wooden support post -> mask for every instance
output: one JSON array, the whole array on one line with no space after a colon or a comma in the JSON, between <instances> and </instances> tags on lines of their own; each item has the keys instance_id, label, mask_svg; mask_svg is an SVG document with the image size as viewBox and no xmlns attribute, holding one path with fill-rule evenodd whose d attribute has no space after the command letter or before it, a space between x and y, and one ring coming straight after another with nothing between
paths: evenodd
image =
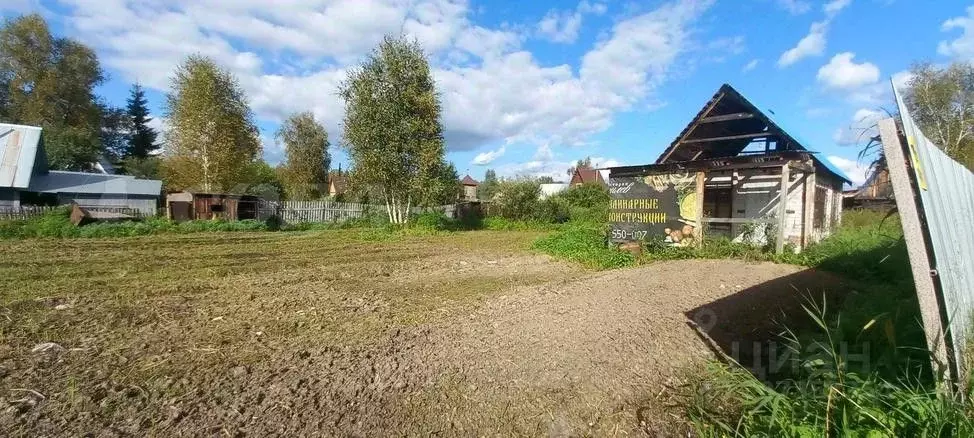
<instances>
[{"instance_id":1,"label":"wooden support post","mask_svg":"<svg viewBox=\"0 0 974 438\"><path fill-rule=\"evenodd\" d=\"M790 182L790 168L787 163L781 167L781 179L779 195L779 200L776 236L775 248L777 254L782 254L784 250L785 231L787 208L787 201Z\"/></svg>"},{"instance_id":2,"label":"wooden support post","mask_svg":"<svg viewBox=\"0 0 974 438\"><path fill-rule=\"evenodd\" d=\"M927 252L927 248L919 212L917 198L909 174L908 163L894 118L880 120L878 125L887 162L890 181L896 198L896 203L903 230L916 291L920 307L923 326L936 382L948 382L942 387L951 388L950 382L961 382L960 376L953 375L948 358L944 328L948 323L942 319L938 295L932 275L933 270Z\"/></svg>"},{"instance_id":3,"label":"wooden support post","mask_svg":"<svg viewBox=\"0 0 974 438\"><path fill-rule=\"evenodd\" d=\"M695 235L698 245L702 245L705 233L703 220L704 214L703 210L705 191L706 177L706 173L702 171L696 172L696 216L695 220L697 225L695 231Z\"/></svg>"},{"instance_id":4,"label":"wooden support post","mask_svg":"<svg viewBox=\"0 0 974 438\"><path fill-rule=\"evenodd\" d=\"M803 208L802 239L802 243L803 249L813 243L815 207L816 176L814 172L805 173Z\"/></svg>"}]
</instances>

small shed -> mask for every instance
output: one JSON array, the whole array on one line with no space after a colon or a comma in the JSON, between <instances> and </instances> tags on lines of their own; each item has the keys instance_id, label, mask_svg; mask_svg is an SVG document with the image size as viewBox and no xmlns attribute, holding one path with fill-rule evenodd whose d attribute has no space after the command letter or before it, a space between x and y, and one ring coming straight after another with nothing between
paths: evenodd
<instances>
[{"instance_id":1,"label":"small shed","mask_svg":"<svg viewBox=\"0 0 974 438\"><path fill-rule=\"evenodd\" d=\"M705 236L721 235L734 240L762 244L774 244L779 253L787 242L800 249L829 235L840 219L842 208L842 186L850 181L843 173L824 160L731 86L724 84L653 164L610 168L609 192L612 199L610 206L611 239L616 242L654 239L681 246L700 241Z\"/></svg>"},{"instance_id":2,"label":"small shed","mask_svg":"<svg viewBox=\"0 0 974 438\"><path fill-rule=\"evenodd\" d=\"M477 200L477 190L480 184L470 176L466 175L460 182L463 188L460 199L467 201L473 201Z\"/></svg>"},{"instance_id":3,"label":"small shed","mask_svg":"<svg viewBox=\"0 0 974 438\"><path fill-rule=\"evenodd\" d=\"M232 221L258 218L260 200L257 196L221 193L204 193L184 191L167 195L167 212L169 219L176 221L220 219Z\"/></svg>"}]
</instances>

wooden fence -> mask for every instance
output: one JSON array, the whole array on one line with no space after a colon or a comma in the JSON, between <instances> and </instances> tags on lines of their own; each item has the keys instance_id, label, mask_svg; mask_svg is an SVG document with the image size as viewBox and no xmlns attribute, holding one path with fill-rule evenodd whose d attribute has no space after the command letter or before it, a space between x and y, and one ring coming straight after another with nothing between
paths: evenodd
<instances>
[{"instance_id":1,"label":"wooden fence","mask_svg":"<svg viewBox=\"0 0 974 438\"><path fill-rule=\"evenodd\" d=\"M263 201L259 206L258 218L262 220L272 216L278 216L284 223L337 222L364 217L371 212L384 212L384 206L353 203L344 203L328 201Z\"/></svg>"},{"instance_id":2,"label":"wooden fence","mask_svg":"<svg viewBox=\"0 0 974 438\"><path fill-rule=\"evenodd\" d=\"M277 216L286 224L304 223L340 222L364 217L370 214L386 214L386 207L382 205L351 203L345 203L321 200L323 201L261 201L258 210L258 219L264 220L272 216ZM455 205L446 205L433 208L452 218L455 214ZM420 207L414 207L410 212L417 214L426 210Z\"/></svg>"},{"instance_id":3,"label":"wooden fence","mask_svg":"<svg viewBox=\"0 0 974 438\"><path fill-rule=\"evenodd\" d=\"M26 220L31 218L38 217L57 210L65 208L65 206L37 206L24 205L14 208L0 208L0 220ZM141 218L145 216L142 211L136 208L115 206L89 206L81 205L81 208L85 209L95 217L104 216L102 217L127 218Z\"/></svg>"},{"instance_id":4,"label":"wooden fence","mask_svg":"<svg viewBox=\"0 0 974 438\"><path fill-rule=\"evenodd\" d=\"M43 215L61 208L56 206L21 206L14 208L0 208L0 220L24 220Z\"/></svg>"}]
</instances>

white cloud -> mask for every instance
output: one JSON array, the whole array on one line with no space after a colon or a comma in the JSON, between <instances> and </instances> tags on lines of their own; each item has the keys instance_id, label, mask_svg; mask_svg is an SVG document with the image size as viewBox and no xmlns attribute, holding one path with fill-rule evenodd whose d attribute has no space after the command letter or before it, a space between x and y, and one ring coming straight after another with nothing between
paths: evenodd
<instances>
[{"instance_id":1,"label":"white cloud","mask_svg":"<svg viewBox=\"0 0 974 438\"><path fill-rule=\"evenodd\" d=\"M429 54L443 105L442 121L450 150L470 150L485 144L524 142L558 147L585 144L589 135L608 129L615 114L654 100L654 91L668 78L671 67L693 44L693 23L713 1L675 0L656 9L618 21L580 60L577 70L568 65L545 65L520 48L524 35L508 27L488 28L471 23L472 12L466 0L332 0L325 3L291 0L270 3L256 0L146 0L136 5L126 0L63 0L67 10L63 20L77 37L97 50L100 59L122 80L137 81L157 90L167 91L172 70L188 55L200 52L231 70L239 79L259 120L273 125L292 112L310 110L325 123L336 143L340 140L340 125L344 108L336 90L349 68L359 62L384 35L402 33L420 40ZM581 2L575 10L587 14L605 13L604 3Z\"/></svg>"},{"instance_id":2,"label":"white cloud","mask_svg":"<svg viewBox=\"0 0 974 438\"><path fill-rule=\"evenodd\" d=\"M534 156L533 160L540 161L554 161L554 155L552 150L549 144L546 143L539 146Z\"/></svg>"},{"instance_id":3,"label":"white cloud","mask_svg":"<svg viewBox=\"0 0 974 438\"><path fill-rule=\"evenodd\" d=\"M811 25L809 33L798 42L796 46L784 52L779 58L778 63L778 67L786 67L795 63L804 58L823 54L826 46L826 34L828 27L828 22L816 22Z\"/></svg>"},{"instance_id":4,"label":"white cloud","mask_svg":"<svg viewBox=\"0 0 974 438\"><path fill-rule=\"evenodd\" d=\"M821 21L813 22L808 33L793 47L785 52L779 57L778 64L779 67L787 67L805 58L823 55L827 44L827 33L832 22L840 12L850 4L852 0L832 0L823 5L823 11L826 17Z\"/></svg>"},{"instance_id":5,"label":"white cloud","mask_svg":"<svg viewBox=\"0 0 974 438\"><path fill-rule=\"evenodd\" d=\"M946 32L957 30L961 30L961 35L952 41L941 41L938 46L938 51L941 55L948 56L963 60L974 61L974 6L970 6L966 9L967 15L950 19L943 23L942 30Z\"/></svg>"},{"instance_id":6,"label":"white cloud","mask_svg":"<svg viewBox=\"0 0 974 438\"><path fill-rule=\"evenodd\" d=\"M869 141L877 132L877 125L878 121L889 116L885 112L873 109L865 108L861 108L855 112L849 124L838 128L833 135L833 140L838 144L842 146L863 145Z\"/></svg>"},{"instance_id":7,"label":"white cloud","mask_svg":"<svg viewBox=\"0 0 974 438\"><path fill-rule=\"evenodd\" d=\"M742 69L743 72L749 72L753 70L760 64L760 60L758 59L753 59L745 65Z\"/></svg>"},{"instance_id":8,"label":"white cloud","mask_svg":"<svg viewBox=\"0 0 974 438\"><path fill-rule=\"evenodd\" d=\"M832 0L827 3L823 6L823 10L828 17L833 17L848 6L852 0Z\"/></svg>"},{"instance_id":9,"label":"white cloud","mask_svg":"<svg viewBox=\"0 0 974 438\"><path fill-rule=\"evenodd\" d=\"M786 10L790 13L794 15L798 15L803 14L807 12L811 9L811 5L808 1L804 0L776 0L778 5Z\"/></svg>"},{"instance_id":10,"label":"white cloud","mask_svg":"<svg viewBox=\"0 0 974 438\"><path fill-rule=\"evenodd\" d=\"M817 80L823 84L826 88L837 90L848 91L856 90L868 85L875 84L879 79L879 69L873 64L866 62L858 64L853 61L855 54L851 52L844 52L836 55L831 59L829 63L820 68L817 75Z\"/></svg>"},{"instance_id":11,"label":"white cloud","mask_svg":"<svg viewBox=\"0 0 974 438\"><path fill-rule=\"evenodd\" d=\"M502 146L495 150L490 151L478 154L473 160L472 164L479 166L485 166L490 164L505 154L506 150L506 146Z\"/></svg>"},{"instance_id":12,"label":"white cloud","mask_svg":"<svg viewBox=\"0 0 974 438\"><path fill-rule=\"evenodd\" d=\"M564 43L572 43L576 41L583 21L583 15L589 14L600 15L605 13L607 9L606 5L602 3L592 3L584 0L578 4L575 10L565 10L561 11L553 9L548 11L537 25L537 31L540 36L553 42Z\"/></svg>"},{"instance_id":13,"label":"white cloud","mask_svg":"<svg viewBox=\"0 0 974 438\"><path fill-rule=\"evenodd\" d=\"M708 43L706 47L707 52L711 53L708 59L718 62L725 62L730 56L738 55L746 51L745 37L741 35L736 36L717 38Z\"/></svg>"},{"instance_id":14,"label":"white cloud","mask_svg":"<svg viewBox=\"0 0 974 438\"><path fill-rule=\"evenodd\" d=\"M895 73L892 77L892 83L895 88L899 90L906 88L913 79L913 74L909 71L902 71Z\"/></svg>"},{"instance_id":15,"label":"white cloud","mask_svg":"<svg viewBox=\"0 0 974 438\"><path fill-rule=\"evenodd\" d=\"M10 11L19 13L36 12L45 10L38 0L5 0L3 4L0 4L0 11Z\"/></svg>"},{"instance_id":16,"label":"white cloud","mask_svg":"<svg viewBox=\"0 0 974 438\"><path fill-rule=\"evenodd\" d=\"M576 12L559 11L551 10L545 16L538 24L537 28L539 35L554 42L565 43L571 43L576 40L581 26L582 18L581 14Z\"/></svg>"},{"instance_id":17,"label":"white cloud","mask_svg":"<svg viewBox=\"0 0 974 438\"><path fill-rule=\"evenodd\" d=\"M569 178L567 170L575 166L579 160L572 160L568 161L551 159L540 159L536 156L533 160L527 162L506 164L498 167L497 172L500 176L509 177L517 177L521 176L534 177L548 176L557 181L562 181L567 182ZM616 159L596 156L598 157L592 157L593 166L601 168L621 166L622 162ZM604 173L602 177L608 177Z\"/></svg>"},{"instance_id":18,"label":"white cloud","mask_svg":"<svg viewBox=\"0 0 974 438\"><path fill-rule=\"evenodd\" d=\"M870 170L868 165L857 161L851 160L838 156L831 155L826 157L830 162L845 173L853 183L854 186L861 186L866 180Z\"/></svg>"}]
</instances>

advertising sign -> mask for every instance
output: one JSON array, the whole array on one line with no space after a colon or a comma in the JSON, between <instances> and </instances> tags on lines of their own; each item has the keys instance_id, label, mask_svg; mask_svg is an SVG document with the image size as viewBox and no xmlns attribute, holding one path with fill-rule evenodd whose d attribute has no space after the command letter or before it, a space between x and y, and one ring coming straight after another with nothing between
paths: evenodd
<instances>
[{"instance_id":1,"label":"advertising sign","mask_svg":"<svg viewBox=\"0 0 974 438\"><path fill-rule=\"evenodd\" d=\"M618 243L637 241L658 241L677 246L688 246L695 242L696 235L697 199L694 173L666 174L631 177L610 177L609 186L611 200L609 217L610 227L610 241Z\"/></svg>"}]
</instances>

